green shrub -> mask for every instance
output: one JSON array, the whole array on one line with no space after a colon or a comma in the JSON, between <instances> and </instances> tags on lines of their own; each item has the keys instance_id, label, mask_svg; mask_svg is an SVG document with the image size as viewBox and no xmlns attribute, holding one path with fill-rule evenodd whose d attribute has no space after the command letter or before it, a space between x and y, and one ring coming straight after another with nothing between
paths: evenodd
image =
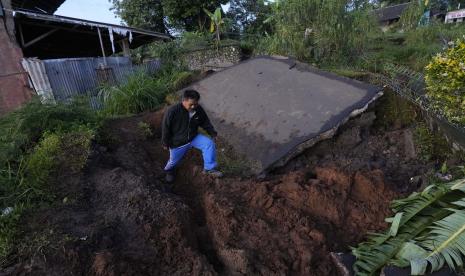
<instances>
[{"instance_id":1,"label":"green shrub","mask_svg":"<svg viewBox=\"0 0 465 276\"><path fill-rule=\"evenodd\" d=\"M41 188L40 186L46 182L49 178L54 169L57 165L57 156L59 149L60 151L61 138L58 134L52 133L45 133L43 137L44 137L35 148L32 153L28 158L25 169L26 177L25 181L31 186L35 186L39 189Z\"/></svg>"},{"instance_id":2,"label":"green shrub","mask_svg":"<svg viewBox=\"0 0 465 276\"><path fill-rule=\"evenodd\" d=\"M26 211L31 210L35 207L46 205L53 200L53 194L50 180L52 179L52 175L60 169L65 173L75 173L80 171L86 163L90 150L91 139L93 138L93 131L82 125L74 131L65 133L45 133L40 141L31 152L30 154L24 157L24 166L20 166L16 172L12 172L8 178L3 177L0 206L0 211L11 208L12 212L7 215L0 215L0 264L4 261L7 256L18 240L19 228L19 224L22 214Z\"/></svg>"},{"instance_id":3,"label":"green shrub","mask_svg":"<svg viewBox=\"0 0 465 276\"><path fill-rule=\"evenodd\" d=\"M104 106L103 113L109 115L122 115L133 114L148 110L154 109L160 106L164 101L164 99L168 91L167 83L161 78L152 77L143 72L136 72L128 78L127 82L123 84L114 86L106 86L101 89L99 93L99 96L102 100Z\"/></svg>"},{"instance_id":4,"label":"green shrub","mask_svg":"<svg viewBox=\"0 0 465 276\"><path fill-rule=\"evenodd\" d=\"M444 52L436 55L426 68L426 73L425 78L427 86L427 95L432 100L434 107L444 115L450 121L461 125L465 125L465 38L456 40L455 43L451 43L451 47Z\"/></svg>"},{"instance_id":5,"label":"green shrub","mask_svg":"<svg viewBox=\"0 0 465 276\"><path fill-rule=\"evenodd\" d=\"M347 63L356 59L366 48L369 36L376 25L373 21L373 17L367 10L359 9L348 11L346 1L338 0L325 1L313 0L291 0L287 1L277 1L272 4L273 9L272 16L267 20L273 24L273 34L266 36L258 46L258 52L292 56L302 61L322 63Z\"/></svg>"},{"instance_id":6,"label":"green shrub","mask_svg":"<svg viewBox=\"0 0 465 276\"><path fill-rule=\"evenodd\" d=\"M101 119L89 108L87 103L77 100L70 104L59 104L55 105L41 104L39 100L35 99L20 109L0 119L0 242L0 265L4 263L12 248L16 247L20 230L19 222L24 212L49 203L54 198L50 188L51 175L61 167L67 171L75 171L81 168L86 161L94 131L99 127Z\"/></svg>"},{"instance_id":7,"label":"green shrub","mask_svg":"<svg viewBox=\"0 0 465 276\"><path fill-rule=\"evenodd\" d=\"M185 51L200 49L211 47L215 44L213 44L212 36L208 33L202 32L196 31L198 32L184 32L180 40L180 47Z\"/></svg>"},{"instance_id":8,"label":"green shrub","mask_svg":"<svg viewBox=\"0 0 465 276\"><path fill-rule=\"evenodd\" d=\"M364 52L364 57L369 61L361 68L372 70L374 68L368 68L373 64L380 64L387 62L407 66L418 72L422 72L427 64L430 62L432 57L442 50L448 41L455 40L463 36L463 26L452 24L444 24L441 22L434 21L426 26L419 26L415 23L415 27L402 32L391 32L381 33L370 39L368 51Z\"/></svg>"},{"instance_id":9,"label":"green shrub","mask_svg":"<svg viewBox=\"0 0 465 276\"><path fill-rule=\"evenodd\" d=\"M92 128L96 128L101 120L94 111L90 109L88 103L82 100L78 100L68 104L42 104L38 99L34 99L22 108L4 117L0 118L0 166L11 160L16 160L18 156L22 155L26 149L34 145L41 137L44 132L65 132L74 128L78 125L85 124Z\"/></svg>"},{"instance_id":10,"label":"green shrub","mask_svg":"<svg viewBox=\"0 0 465 276\"><path fill-rule=\"evenodd\" d=\"M418 118L418 108L407 100L396 94L392 91L388 91L385 95L378 100L376 112L376 125L383 127L387 129L396 128L394 129L408 126L415 122Z\"/></svg>"},{"instance_id":11,"label":"green shrub","mask_svg":"<svg viewBox=\"0 0 465 276\"><path fill-rule=\"evenodd\" d=\"M166 42L153 43L148 47L150 48L149 55L151 58L156 57L160 59L163 65L164 70L170 71L173 70L180 70L184 68L183 60L180 58L182 54L181 40L172 40L174 41Z\"/></svg>"},{"instance_id":12,"label":"green shrub","mask_svg":"<svg viewBox=\"0 0 465 276\"><path fill-rule=\"evenodd\" d=\"M400 25L403 30L408 30L413 29L417 27L425 9L424 5L422 2L412 1L410 5L407 8L402 14L400 18Z\"/></svg>"},{"instance_id":13,"label":"green shrub","mask_svg":"<svg viewBox=\"0 0 465 276\"><path fill-rule=\"evenodd\" d=\"M179 90L187 86L193 81L195 77L195 73L190 71L183 71L174 75L173 78L172 90L175 91Z\"/></svg>"},{"instance_id":14,"label":"green shrub","mask_svg":"<svg viewBox=\"0 0 465 276\"><path fill-rule=\"evenodd\" d=\"M88 127L89 126L81 125L74 130L60 135L61 141L59 153L57 154L57 158L59 166L68 173L78 173L83 169L87 162L88 157L90 154L91 147L91 143L95 136L95 130Z\"/></svg>"},{"instance_id":15,"label":"green shrub","mask_svg":"<svg viewBox=\"0 0 465 276\"><path fill-rule=\"evenodd\" d=\"M252 40L248 40L246 41L241 41L240 44L240 48L243 55L248 56L252 56L254 52L256 46L255 45Z\"/></svg>"},{"instance_id":16,"label":"green shrub","mask_svg":"<svg viewBox=\"0 0 465 276\"><path fill-rule=\"evenodd\" d=\"M363 80L368 77L368 73L364 71L360 71L350 68L328 68L328 71L330 71L338 75L343 76L349 78L360 80Z\"/></svg>"},{"instance_id":17,"label":"green shrub","mask_svg":"<svg viewBox=\"0 0 465 276\"><path fill-rule=\"evenodd\" d=\"M0 267L3 267L6 261L6 257L12 250L14 246L14 242L18 234L18 227L21 216L25 209L24 203L19 203L12 206L9 206L0 210ZM10 213L4 212L10 207L12 211Z\"/></svg>"},{"instance_id":18,"label":"green shrub","mask_svg":"<svg viewBox=\"0 0 465 276\"><path fill-rule=\"evenodd\" d=\"M438 133L431 131L425 123L420 123L416 126L414 134L415 144L418 150L420 158L425 161L437 160L442 161L446 160L452 153L449 145L446 139Z\"/></svg>"},{"instance_id":19,"label":"green shrub","mask_svg":"<svg viewBox=\"0 0 465 276\"><path fill-rule=\"evenodd\" d=\"M143 136L143 137L148 138L152 137L154 133L153 133L152 129L148 123L142 121L138 123L138 127L140 131Z\"/></svg>"}]
</instances>

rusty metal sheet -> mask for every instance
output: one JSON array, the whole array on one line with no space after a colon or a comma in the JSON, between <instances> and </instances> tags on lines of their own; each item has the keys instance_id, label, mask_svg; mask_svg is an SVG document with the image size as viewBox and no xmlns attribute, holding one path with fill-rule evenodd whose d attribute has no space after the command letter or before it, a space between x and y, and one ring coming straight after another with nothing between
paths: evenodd
<instances>
[{"instance_id":1,"label":"rusty metal sheet","mask_svg":"<svg viewBox=\"0 0 465 276\"><path fill-rule=\"evenodd\" d=\"M46 102L55 103L55 100L50 82L47 75L43 61L33 58L23 59L21 63L23 67L29 75L36 93L40 96L42 102Z\"/></svg>"},{"instance_id":2,"label":"rusty metal sheet","mask_svg":"<svg viewBox=\"0 0 465 276\"><path fill-rule=\"evenodd\" d=\"M369 103L381 95L380 88L322 71L308 65L288 59L264 56L249 60L214 74L190 86L201 93L201 104L207 111L219 133L240 153L248 157L253 164L253 171L259 173L284 164L291 158L322 139L331 137L339 125L366 109Z\"/></svg>"}]
</instances>

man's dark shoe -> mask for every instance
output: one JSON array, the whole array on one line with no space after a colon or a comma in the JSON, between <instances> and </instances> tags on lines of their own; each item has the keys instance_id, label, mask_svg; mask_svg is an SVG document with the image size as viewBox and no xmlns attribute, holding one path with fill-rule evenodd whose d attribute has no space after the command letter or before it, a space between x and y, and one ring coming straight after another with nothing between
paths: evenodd
<instances>
[{"instance_id":1,"label":"man's dark shoe","mask_svg":"<svg viewBox=\"0 0 465 276\"><path fill-rule=\"evenodd\" d=\"M170 184L174 182L175 180L175 173L172 171L167 171L166 174L165 179L166 183L169 183Z\"/></svg>"},{"instance_id":2,"label":"man's dark shoe","mask_svg":"<svg viewBox=\"0 0 465 276\"><path fill-rule=\"evenodd\" d=\"M205 173L206 174L216 178L220 178L223 177L224 174L220 171L213 169L211 170L206 170L204 171Z\"/></svg>"}]
</instances>

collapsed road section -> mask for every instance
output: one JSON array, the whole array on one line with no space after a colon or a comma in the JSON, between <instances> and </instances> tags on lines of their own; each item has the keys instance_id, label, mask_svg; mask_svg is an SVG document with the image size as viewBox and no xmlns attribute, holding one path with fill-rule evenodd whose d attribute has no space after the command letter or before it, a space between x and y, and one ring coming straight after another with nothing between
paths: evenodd
<instances>
[{"instance_id":1,"label":"collapsed road section","mask_svg":"<svg viewBox=\"0 0 465 276\"><path fill-rule=\"evenodd\" d=\"M377 87L322 71L308 65L285 58L262 56L244 62L214 74L190 86L202 94L202 105L209 113L212 121L221 134L226 137L235 150L248 158L252 165L252 171L258 174L284 164L294 156L321 140L331 137L337 128L351 117L363 112L369 104L382 94L381 89Z\"/></svg>"}]
</instances>

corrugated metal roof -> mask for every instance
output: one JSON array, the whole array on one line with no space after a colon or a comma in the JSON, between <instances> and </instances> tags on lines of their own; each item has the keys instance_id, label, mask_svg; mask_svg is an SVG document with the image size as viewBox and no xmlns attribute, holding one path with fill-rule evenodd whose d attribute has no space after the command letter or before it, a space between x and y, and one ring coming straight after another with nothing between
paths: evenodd
<instances>
[{"instance_id":1,"label":"corrugated metal roof","mask_svg":"<svg viewBox=\"0 0 465 276\"><path fill-rule=\"evenodd\" d=\"M53 14L66 0L13 0L11 1L13 9L33 10L31 11L45 12L49 14Z\"/></svg>"},{"instance_id":2,"label":"corrugated metal roof","mask_svg":"<svg viewBox=\"0 0 465 276\"><path fill-rule=\"evenodd\" d=\"M110 28L115 32L120 33L130 32L142 34L168 40L173 38L169 35L157 32L124 26L93 21L75 18L62 16L42 14L34 12L20 11L15 11L14 13L15 17L20 16L24 16L28 18L33 19L51 22L62 23L67 24L87 26L91 27Z\"/></svg>"},{"instance_id":3,"label":"corrugated metal roof","mask_svg":"<svg viewBox=\"0 0 465 276\"><path fill-rule=\"evenodd\" d=\"M100 47L98 30L100 30L102 39L103 47L107 56L118 52L123 51L123 45L119 42L127 39L129 43L129 48L134 49L142 45L150 43L156 40L170 40L171 36L167 34L141 29L74 18L27 11L5 10L14 16L17 28L22 34L23 42L30 42L22 45L24 57L37 57L41 59L78 57L89 57L102 56L102 52ZM45 34L48 34L40 40L35 41L36 38L40 37Z\"/></svg>"},{"instance_id":4,"label":"corrugated metal roof","mask_svg":"<svg viewBox=\"0 0 465 276\"><path fill-rule=\"evenodd\" d=\"M396 5L386 7L374 10L374 12L378 18L379 21L387 21L400 18L401 15L404 11L411 3L409 1L408 3L404 3Z\"/></svg>"}]
</instances>

